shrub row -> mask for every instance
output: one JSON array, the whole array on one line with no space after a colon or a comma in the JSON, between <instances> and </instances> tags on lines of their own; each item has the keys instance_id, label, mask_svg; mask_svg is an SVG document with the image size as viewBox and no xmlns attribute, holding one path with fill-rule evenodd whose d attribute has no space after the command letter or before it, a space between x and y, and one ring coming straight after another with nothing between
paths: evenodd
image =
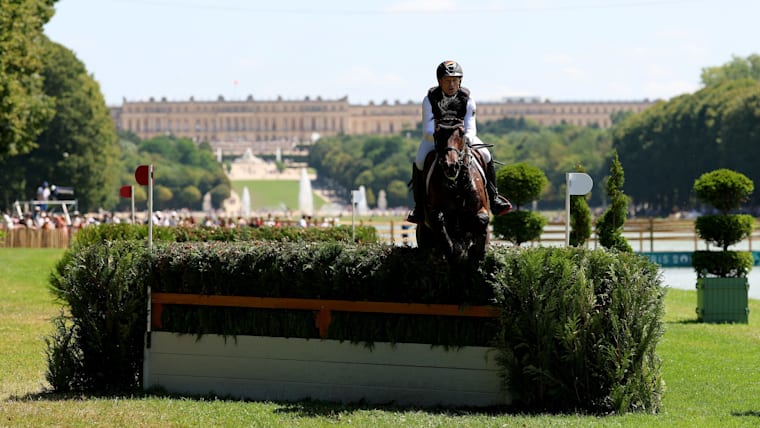
<instances>
[{"instance_id":1,"label":"shrub row","mask_svg":"<svg viewBox=\"0 0 760 428\"><path fill-rule=\"evenodd\" d=\"M482 305L497 305L501 315L495 321L454 318L368 314L334 314L327 337L371 344L376 341L429 343L447 346L484 345L499 349L504 385L521 409L577 410L597 412L656 411L660 404L662 389L659 361L654 351L662 332L663 289L656 266L639 256L596 250L549 248L498 248L489 250L484 261L476 265L451 266L434 253L376 244L344 244L325 242L161 243L150 254L142 242L106 242L80 248L60 270L57 293L69 306L69 314L55 321L58 329L48 341L49 381L57 391L115 390L139 387L142 367L142 346L147 314L147 285L155 291L209 294ZM166 330L194 334L248 334L316 338L313 314L303 311L278 311L228 308L222 309L167 306L162 319Z\"/></svg>"},{"instance_id":2,"label":"shrub row","mask_svg":"<svg viewBox=\"0 0 760 428\"><path fill-rule=\"evenodd\" d=\"M326 228L290 226L276 227L237 227L233 228L211 227L168 227L162 226L153 228L153 238L157 241L184 242L211 241L223 241L227 242L260 240L267 241L312 241L351 242L354 234L356 242L375 243L379 241L375 227L368 226L356 226L355 228L339 225ZM100 242L115 240L145 240L148 236L148 225L114 224L103 224L96 227L86 227L77 232L75 243L81 246L85 246Z\"/></svg>"},{"instance_id":3,"label":"shrub row","mask_svg":"<svg viewBox=\"0 0 760 428\"><path fill-rule=\"evenodd\" d=\"M370 226L356 226L355 228L340 226L324 228L290 226L278 227L244 227L230 228L208 227L153 227L153 239L157 242L243 242L257 241L302 242L352 242L352 237L359 243L378 243L379 239L375 228ZM110 241L148 241L149 229L147 225L120 224L93 225L79 230L69 248L58 263L51 278L51 282L54 289L62 288L61 279L64 268L72 262L71 257L82 248L95 244Z\"/></svg>"}]
</instances>

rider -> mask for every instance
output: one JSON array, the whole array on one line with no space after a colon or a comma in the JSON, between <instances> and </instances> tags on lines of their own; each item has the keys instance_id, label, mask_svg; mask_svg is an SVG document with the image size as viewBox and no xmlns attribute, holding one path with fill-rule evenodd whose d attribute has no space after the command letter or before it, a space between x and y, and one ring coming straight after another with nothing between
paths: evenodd
<instances>
[{"instance_id":1,"label":"rider","mask_svg":"<svg viewBox=\"0 0 760 428\"><path fill-rule=\"evenodd\" d=\"M456 61L444 61L437 67L436 74L438 86L431 88L423 100L422 109L422 121L423 135L413 167L412 183L415 206L408 214L407 221L420 224L425 222L423 209L417 208L424 206L426 196L425 181L422 175L425 159L430 152L434 150L434 141L433 134L435 130L436 122L445 119L457 119L464 123L466 141L478 148L487 164L485 169L488 195L492 212L496 217L507 213L512 209L511 203L505 198L498 194L495 169L490 151L485 147L477 145L483 144L477 136L475 115L476 109L475 102L470 96L469 90L460 86L463 74L462 68Z\"/></svg>"}]
</instances>

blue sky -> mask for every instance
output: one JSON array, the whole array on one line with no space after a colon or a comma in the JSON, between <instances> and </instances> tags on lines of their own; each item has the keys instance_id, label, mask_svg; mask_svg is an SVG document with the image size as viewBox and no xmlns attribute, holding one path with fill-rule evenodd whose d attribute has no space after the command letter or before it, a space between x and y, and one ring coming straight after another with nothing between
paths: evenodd
<instances>
[{"instance_id":1,"label":"blue sky","mask_svg":"<svg viewBox=\"0 0 760 428\"><path fill-rule=\"evenodd\" d=\"M459 61L464 69L464 83L479 101L528 96L560 101L665 99L699 89L701 68L721 65L738 56L760 53L760 0L385 0L262 1L228 0L58 0L55 17L44 27L49 38L73 50L99 83L108 105L150 98L214 100L221 94L227 99L245 99L249 94L258 100L315 98L332 99L348 96L350 103L420 101L429 87L435 84L435 66L446 58Z\"/></svg>"}]
</instances>

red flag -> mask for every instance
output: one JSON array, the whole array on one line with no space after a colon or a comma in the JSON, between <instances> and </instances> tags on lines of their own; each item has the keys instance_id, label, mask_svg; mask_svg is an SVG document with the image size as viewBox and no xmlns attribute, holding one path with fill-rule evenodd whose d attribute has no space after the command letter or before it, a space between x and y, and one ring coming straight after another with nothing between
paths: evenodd
<instances>
[{"instance_id":1,"label":"red flag","mask_svg":"<svg viewBox=\"0 0 760 428\"><path fill-rule=\"evenodd\" d=\"M130 198L132 195L132 186L130 185L125 185L120 188L120 196L124 198Z\"/></svg>"},{"instance_id":2,"label":"red flag","mask_svg":"<svg viewBox=\"0 0 760 428\"><path fill-rule=\"evenodd\" d=\"M138 184L143 185L149 185L149 165L141 165L136 168L135 173L135 178Z\"/></svg>"}]
</instances>

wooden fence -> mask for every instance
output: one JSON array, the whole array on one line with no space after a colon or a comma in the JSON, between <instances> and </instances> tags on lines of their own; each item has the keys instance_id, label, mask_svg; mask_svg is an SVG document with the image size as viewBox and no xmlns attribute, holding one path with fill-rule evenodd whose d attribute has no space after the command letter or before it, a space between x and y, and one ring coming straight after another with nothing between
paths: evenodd
<instances>
[{"instance_id":1,"label":"wooden fence","mask_svg":"<svg viewBox=\"0 0 760 428\"><path fill-rule=\"evenodd\" d=\"M68 229L36 229L16 228L9 230L0 230L0 247L13 248L67 248L70 242L71 234Z\"/></svg>"},{"instance_id":2,"label":"wooden fence","mask_svg":"<svg viewBox=\"0 0 760 428\"><path fill-rule=\"evenodd\" d=\"M651 252L662 251L677 242L683 251L692 251L705 248L705 242L700 239L694 229L694 220L678 220L647 218L640 219L628 219L624 226L624 235L636 252ZM0 239L0 247L47 248L67 248L74 233L63 229L13 229L1 231L3 235ZM383 221L361 220L356 224L375 227L381 240L396 245L405 245L416 246L416 225L400 220ZM548 222L540 239L526 245L562 246L565 241L565 226L563 222ZM757 222L752 234L740 246L742 250L752 250L760 240L760 229ZM596 248L598 244L597 236L593 233L587 244L590 248ZM502 242L492 235L491 241L497 243Z\"/></svg>"},{"instance_id":3,"label":"wooden fence","mask_svg":"<svg viewBox=\"0 0 760 428\"><path fill-rule=\"evenodd\" d=\"M660 251L677 243L686 251L705 249L706 243L695 233L694 220L681 220L646 218L626 220L623 235L636 252L653 252ZM416 246L416 226L403 221L378 222L374 221L361 221L360 225L370 225L375 227L381 240L397 245L407 245ZM565 222L549 222L545 227L540 239L524 245L562 246L565 241ZM753 250L753 243L760 243L760 224L756 219L756 225L751 235L741 244L742 250ZM586 246L594 249L598 246L598 237L593 232ZM490 242L502 242L492 234Z\"/></svg>"}]
</instances>

